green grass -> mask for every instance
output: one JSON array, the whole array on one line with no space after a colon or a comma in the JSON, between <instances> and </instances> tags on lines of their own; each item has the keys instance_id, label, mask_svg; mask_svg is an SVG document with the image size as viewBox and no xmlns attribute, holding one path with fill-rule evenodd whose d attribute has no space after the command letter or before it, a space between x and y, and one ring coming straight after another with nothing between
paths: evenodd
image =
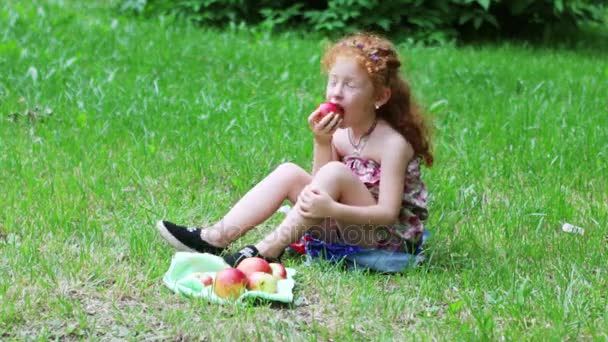
<instances>
[{"instance_id":1,"label":"green grass","mask_svg":"<svg viewBox=\"0 0 608 342\"><path fill-rule=\"evenodd\" d=\"M202 30L183 24L121 17L110 5L99 2L8 0L0 5L0 302L0 340L208 338L214 340L250 339L341 340L608 340L607 288L608 156L608 67L602 54L589 49L531 47L524 44L432 48L401 46L406 72L420 101L435 114L436 167L425 170L424 178L432 192L428 264L399 276L344 271L325 264L308 266L295 257L285 262L298 271L294 305L219 306L175 296L160 281L174 253L156 234L152 224L161 217L192 224L216 221L247 189L283 161L293 161L305 167L311 166L312 146L305 118L322 97L324 81L318 67L323 42L317 37L286 34L272 36L259 32ZM563 233L560 228L565 221L585 228L585 236ZM281 218L276 217L240 242L253 242Z\"/></svg>"}]
</instances>

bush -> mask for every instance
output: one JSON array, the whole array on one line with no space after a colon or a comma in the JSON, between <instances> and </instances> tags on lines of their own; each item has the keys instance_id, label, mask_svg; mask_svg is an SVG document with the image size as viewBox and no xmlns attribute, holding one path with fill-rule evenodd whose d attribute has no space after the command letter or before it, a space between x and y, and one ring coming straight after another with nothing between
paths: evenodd
<instances>
[{"instance_id":1,"label":"bush","mask_svg":"<svg viewBox=\"0 0 608 342\"><path fill-rule=\"evenodd\" d=\"M155 15L160 14L183 18L204 25L223 25L231 23L254 25L260 25L272 29L277 28L296 27L328 33L340 34L357 30L369 30L387 33L410 33L428 37L434 34L443 37L457 36L461 32L477 33L490 31L497 34L516 35L536 32L539 27L560 24L579 25L587 21L600 22L605 20L605 9L604 0L396 0L392 1L370 0L338 0L318 1L260 0L123 0L122 9L146 15Z\"/></svg>"}]
</instances>

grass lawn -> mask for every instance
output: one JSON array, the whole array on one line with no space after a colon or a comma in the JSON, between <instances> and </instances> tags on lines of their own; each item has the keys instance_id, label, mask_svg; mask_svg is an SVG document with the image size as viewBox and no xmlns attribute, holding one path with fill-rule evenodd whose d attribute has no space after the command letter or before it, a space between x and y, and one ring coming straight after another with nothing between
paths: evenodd
<instances>
[{"instance_id":1,"label":"grass lawn","mask_svg":"<svg viewBox=\"0 0 608 342\"><path fill-rule=\"evenodd\" d=\"M608 68L605 49L546 48L517 44L432 48L399 46L406 63L405 71L419 100L434 114L436 166L423 172L432 197L427 264L399 276L347 271L325 264L308 265L296 257L284 262L297 270L294 305L253 304L220 306L176 296L160 282L174 253L154 231L154 221L164 218L191 225L215 221L250 187L284 160L309 168L313 149L305 118L323 97L324 81L318 65L323 42L317 38L287 34L274 36L239 30L215 32L162 21L125 18L103 1L7 1L0 3L0 325L0 340L95 339L148 340L186 339L237 340L608 340L608 124ZM281 219L279 215L236 244L253 243ZM564 221L585 228L584 236L562 232Z\"/></svg>"}]
</instances>

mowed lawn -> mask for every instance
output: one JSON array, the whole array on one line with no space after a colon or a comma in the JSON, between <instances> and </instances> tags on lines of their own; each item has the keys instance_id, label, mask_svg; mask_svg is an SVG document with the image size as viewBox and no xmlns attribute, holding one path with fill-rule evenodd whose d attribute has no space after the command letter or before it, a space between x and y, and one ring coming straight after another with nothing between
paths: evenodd
<instances>
[{"instance_id":1,"label":"mowed lawn","mask_svg":"<svg viewBox=\"0 0 608 342\"><path fill-rule=\"evenodd\" d=\"M244 192L282 162L291 161L309 169L312 155L311 135L305 119L323 97L325 82L318 63L325 43L319 35L274 34L234 28L216 32L166 20L122 17L114 5L101 1L7 1L0 3L0 340L94 339L145 340L194 339L237 340L608 340L608 222L608 67L605 48L552 48L512 43L456 47L398 46L405 61L404 71L418 99L434 117L436 165L423 173L431 194L427 263L400 276L348 271L323 263L309 265L301 258L289 257L284 262L297 270L294 304L282 305L258 302L222 306L176 296L161 281L174 253L155 232L154 222L162 218L198 226L217 220ZM268 223L243 238L233 248L255 241L281 220L280 213ZM584 235L561 231L565 222L584 228Z\"/></svg>"}]
</instances>

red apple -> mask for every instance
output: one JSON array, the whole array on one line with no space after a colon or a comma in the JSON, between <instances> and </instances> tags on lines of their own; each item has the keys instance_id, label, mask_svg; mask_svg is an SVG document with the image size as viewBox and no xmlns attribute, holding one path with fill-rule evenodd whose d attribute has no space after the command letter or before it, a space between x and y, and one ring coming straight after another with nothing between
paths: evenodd
<instances>
[{"instance_id":1,"label":"red apple","mask_svg":"<svg viewBox=\"0 0 608 342\"><path fill-rule=\"evenodd\" d=\"M315 117L314 119L315 123L318 123L322 118L331 113L333 113L337 114L341 116L344 114L344 110L340 105L330 102L322 102L317 109L318 113Z\"/></svg>"},{"instance_id":2,"label":"red apple","mask_svg":"<svg viewBox=\"0 0 608 342\"><path fill-rule=\"evenodd\" d=\"M207 273L206 273L197 272L192 275L197 279L205 286L207 286L212 285L213 281L213 279L211 275Z\"/></svg>"},{"instance_id":3,"label":"red apple","mask_svg":"<svg viewBox=\"0 0 608 342\"><path fill-rule=\"evenodd\" d=\"M249 277L248 286L247 286L249 290L260 291L270 293L277 293L277 285L278 279L271 274L263 272L253 272Z\"/></svg>"},{"instance_id":4,"label":"red apple","mask_svg":"<svg viewBox=\"0 0 608 342\"><path fill-rule=\"evenodd\" d=\"M251 258L247 258L240 262L236 268L243 272L248 277L255 272L262 272L272 274L272 270L269 265L267 261L261 258L257 257L253 257Z\"/></svg>"},{"instance_id":5,"label":"red apple","mask_svg":"<svg viewBox=\"0 0 608 342\"><path fill-rule=\"evenodd\" d=\"M214 285L213 284L213 289L216 295L222 298L236 299L245 291L248 281L247 276L241 271L235 268L227 268L220 271L216 274Z\"/></svg>"},{"instance_id":6,"label":"red apple","mask_svg":"<svg viewBox=\"0 0 608 342\"><path fill-rule=\"evenodd\" d=\"M270 268L271 266L273 276L279 279L286 279L287 277L287 273L285 268L282 264L278 263L270 263Z\"/></svg>"}]
</instances>

